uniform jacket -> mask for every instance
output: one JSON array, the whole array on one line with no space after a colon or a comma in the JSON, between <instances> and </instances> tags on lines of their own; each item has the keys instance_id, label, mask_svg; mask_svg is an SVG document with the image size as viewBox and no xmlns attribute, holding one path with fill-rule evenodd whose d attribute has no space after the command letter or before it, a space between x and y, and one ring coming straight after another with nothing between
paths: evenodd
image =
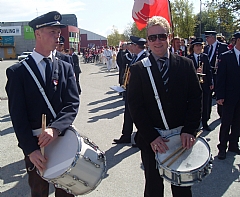
<instances>
[{"instance_id":1,"label":"uniform jacket","mask_svg":"<svg viewBox=\"0 0 240 197\"><path fill-rule=\"evenodd\" d=\"M223 43L217 41L217 45L215 49L214 54L212 57L212 60L211 58L210 63L211 67L215 67L216 59L218 59L220 54L224 52L228 51L228 47L227 44ZM208 54L209 50L209 47L211 46L208 45L204 47L204 53Z\"/></svg>"},{"instance_id":2,"label":"uniform jacket","mask_svg":"<svg viewBox=\"0 0 240 197\"><path fill-rule=\"evenodd\" d=\"M74 63L72 61L72 57L68 55L66 55L58 51L56 51L55 57L56 57L61 60L62 60L71 64Z\"/></svg>"},{"instance_id":3,"label":"uniform jacket","mask_svg":"<svg viewBox=\"0 0 240 197\"><path fill-rule=\"evenodd\" d=\"M168 92L165 91L161 75L154 57L150 54L149 58L152 64L151 69L153 76L160 98L165 116L170 129L180 126L184 126L181 132L195 134L199 126L201 117L201 107L202 91L192 61L186 58L170 53L169 77L168 88ZM140 149L150 149L150 143L158 137L159 135L157 131L154 127L165 129L156 100L155 99L154 94L147 70L143 65L141 61L140 61L130 67L131 75L128 90L128 100L130 112L138 131L135 138L135 141Z\"/></svg>"},{"instance_id":4,"label":"uniform jacket","mask_svg":"<svg viewBox=\"0 0 240 197\"><path fill-rule=\"evenodd\" d=\"M79 64L79 60L78 56L74 53L72 55L73 62L73 66L74 72L79 74L80 73L81 73L80 65Z\"/></svg>"},{"instance_id":5,"label":"uniform jacket","mask_svg":"<svg viewBox=\"0 0 240 197\"><path fill-rule=\"evenodd\" d=\"M204 83L202 84L202 88L204 92L210 92L210 86L213 85L213 81L212 74L210 66L210 64L207 54L203 53L201 53L200 56L200 64L204 65L203 66L203 74L206 74L203 78ZM191 59L193 61L195 69L199 68L198 67L198 63L197 63L193 53L188 56L187 57Z\"/></svg>"},{"instance_id":6,"label":"uniform jacket","mask_svg":"<svg viewBox=\"0 0 240 197\"><path fill-rule=\"evenodd\" d=\"M235 54L234 49L231 50L226 52L222 54L221 54L218 65L217 78L216 90L217 100L222 99L224 99L224 103L234 103L240 99L240 66L238 66L238 62Z\"/></svg>"},{"instance_id":7,"label":"uniform jacket","mask_svg":"<svg viewBox=\"0 0 240 197\"><path fill-rule=\"evenodd\" d=\"M9 110L15 132L19 143L19 147L23 150L24 154L27 155L36 150L39 149L37 137L33 137L32 130L41 128L42 114L46 114L47 124L48 125L61 131L63 136L66 130L72 123L77 115L79 104L79 99L74 74L71 65L56 58L53 58L52 71L52 80L46 86L34 60L30 54L26 60L26 61L34 72L45 92L57 116L55 120L45 102L45 101L36 84L29 72L22 63L15 64L6 70L7 79L6 90L8 97Z\"/></svg>"}]
</instances>

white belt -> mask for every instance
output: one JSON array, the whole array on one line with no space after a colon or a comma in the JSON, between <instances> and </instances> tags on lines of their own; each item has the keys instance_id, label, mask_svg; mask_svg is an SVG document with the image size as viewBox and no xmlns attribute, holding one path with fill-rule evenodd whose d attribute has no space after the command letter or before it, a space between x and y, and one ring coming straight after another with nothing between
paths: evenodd
<instances>
[{"instance_id":1,"label":"white belt","mask_svg":"<svg viewBox=\"0 0 240 197\"><path fill-rule=\"evenodd\" d=\"M41 134L42 132L42 128L40 128L38 129L32 130L33 136L37 136Z\"/></svg>"},{"instance_id":2,"label":"white belt","mask_svg":"<svg viewBox=\"0 0 240 197\"><path fill-rule=\"evenodd\" d=\"M181 130L183 127L184 126L179 126L179 127L167 130L162 130L158 128L155 128L159 133L163 138L164 136L164 138L169 136L173 134L180 134Z\"/></svg>"}]
</instances>

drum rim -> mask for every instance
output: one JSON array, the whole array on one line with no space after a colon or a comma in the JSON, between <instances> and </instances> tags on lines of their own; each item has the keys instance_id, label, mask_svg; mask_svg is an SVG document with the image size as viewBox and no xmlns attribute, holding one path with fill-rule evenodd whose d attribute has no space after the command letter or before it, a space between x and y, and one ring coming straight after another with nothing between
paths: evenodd
<instances>
[{"instance_id":1,"label":"drum rim","mask_svg":"<svg viewBox=\"0 0 240 197\"><path fill-rule=\"evenodd\" d=\"M205 168L207 163L209 163L211 161L212 153L211 155L211 150L210 146L205 138L201 136L197 137L199 138L204 141L204 142L207 146L208 150L209 148L209 153L208 158L204 164L200 167L190 171L184 171L186 172L178 171L174 170L166 166L164 166L157 161L159 160L156 160L158 164L158 167L160 167L160 166L166 170L173 172L184 174L190 174L192 172L201 170ZM180 134L172 134L166 137L166 139L167 139L173 136L178 135L182 135Z\"/></svg>"}]
</instances>

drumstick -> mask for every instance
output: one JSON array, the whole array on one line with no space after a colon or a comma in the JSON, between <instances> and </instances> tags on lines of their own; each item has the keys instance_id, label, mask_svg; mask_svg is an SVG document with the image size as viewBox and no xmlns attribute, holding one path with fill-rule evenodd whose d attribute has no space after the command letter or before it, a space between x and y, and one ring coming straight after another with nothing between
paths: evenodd
<instances>
[{"instance_id":1,"label":"drumstick","mask_svg":"<svg viewBox=\"0 0 240 197\"><path fill-rule=\"evenodd\" d=\"M46 127L46 115L44 114L42 114L42 133L45 131ZM44 156L44 147L42 147L41 150L42 155ZM43 176L43 172L44 171L40 172L41 176Z\"/></svg>"},{"instance_id":2,"label":"drumstick","mask_svg":"<svg viewBox=\"0 0 240 197\"><path fill-rule=\"evenodd\" d=\"M171 154L160 163L161 164L163 164L167 161L177 153L184 148L181 146L177 149Z\"/></svg>"},{"instance_id":3,"label":"drumstick","mask_svg":"<svg viewBox=\"0 0 240 197\"><path fill-rule=\"evenodd\" d=\"M166 166L169 167L183 154L187 149L188 148L184 147L186 148L180 147L181 152ZM200 136L203 131L204 130L201 130L197 133L196 138L196 139ZM195 145L196 140L194 143Z\"/></svg>"}]
</instances>

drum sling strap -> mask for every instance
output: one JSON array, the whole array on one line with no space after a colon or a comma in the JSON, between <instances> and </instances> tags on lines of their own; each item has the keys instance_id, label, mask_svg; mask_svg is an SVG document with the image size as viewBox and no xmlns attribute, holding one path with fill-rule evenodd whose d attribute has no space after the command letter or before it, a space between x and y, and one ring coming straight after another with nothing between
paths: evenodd
<instances>
[{"instance_id":1,"label":"drum sling strap","mask_svg":"<svg viewBox=\"0 0 240 197\"><path fill-rule=\"evenodd\" d=\"M164 114L160 99L159 95L157 91L156 85L154 81L152 73L150 68L151 64L151 63L148 57L145 58L140 61L144 64L142 65L147 68L148 73L151 83L155 96L156 102L157 100L158 107L160 111L161 116L166 130L169 130L169 126L168 126L166 118Z\"/></svg>"},{"instance_id":2,"label":"drum sling strap","mask_svg":"<svg viewBox=\"0 0 240 197\"><path fill-rule=\"evenodd\" d=\"M22 62L33 78L41 93L46 103L54 118L56 118L57 115L56 114L49 100L46 95L44 90L37 78L36 76L26 61L25 60L23 61Z\"/></svg>"}]
</instances>

